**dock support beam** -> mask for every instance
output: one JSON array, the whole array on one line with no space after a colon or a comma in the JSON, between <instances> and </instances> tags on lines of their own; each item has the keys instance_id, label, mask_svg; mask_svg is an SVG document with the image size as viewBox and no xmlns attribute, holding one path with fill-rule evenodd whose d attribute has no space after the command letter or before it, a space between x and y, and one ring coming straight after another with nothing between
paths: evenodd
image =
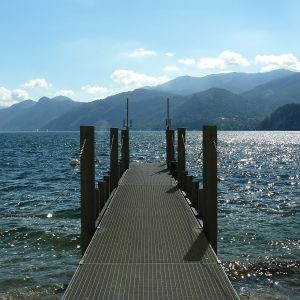
<instances>
[{"instance_id":1,"label":"dock support beam","mask_svg":"<svg viewBox=\"0 0 300 300\"><path fill-rule=\"evenodd\" d=\"M198 181L194 179L192 183L191 200L192 204L195 208L197 212L199 212L198 197L199 185L199 181Z\"/></svg>"},{"instance_id":2,"label":"dock support beam","mask_svg":"<svg viewBox=\"0 0 300 300\"><path fill-rule=\"evenodd\" d=\"M105 204L106 200L105 182L104 181L100 181L99 183L98 181L98 187L100 194L100 213L103 208Z\"/></svg>"},{"instance_id":3,"label":"dock support beam","mask_svg":"<svg viewBox=\"0 0 300 300\"><path fill-rule=\"evenodd\" d=\"M118 165L118 128L111 128L110 131L110 173L111 171L110 177L112 189L116 188L118 184L118 172L119 174Z\"/></svg>"},{"instance_id":4,"label":"dock support beam","mask_svg":"<svg viewBox=\"0 0 300 300\"><path fill-rule=\"evenodd\" d=\"M129 128L122 130L122 136L121 134L122 142L122 150L121 148L122 154L122 173L126 171L129 167Z\"/></svg>"},{"instance_id":5,"label":"dock support beam","mask_svg":"<svg viewBox=\"0 0 300 300\"><path fill-rule=\"evenodd\" d=\"M167 166L169 169L171 161L174 161L174 130L168 129L166 131L166 160Z\"/></svg>"},{"instance_id":6,"label":"dock support beam","mask_svg":"<svg viewBox=\"0 0 300 300\"><path fill-rule=\"evenodd\" d=\"M103 179L105 183L105 192L106 200L105 200L106 202L109 198L111 191L110 176L109 174L108 174L104 176Z\"/></svg>"},{"instance_id":7,"label":"dock support beam","mask_svg":"<svg viewBox=\"0 0 300 300\"><path fill-rule=\"evenodd\" d=\"M184 128L178 128L178 168L177 166L178 173L178 177L179 187L184 189L185 169L186 165L185 154L185 143L186 137L185 139L186 133L186 129Z\"/></svg>"},{"instance_id":8,"label":"dock support beam","mask_svg":"<svg viewBox=\"0 0 300 300\"><path fill-rule=\"evenodd\" d=\"M217 253L217 126L204 126L203 129L203 178L204 198L202 209L203 207L203 221L204 231L215 253Z\"/></svg>"},{"instance_id":9,"label":"dock support beam","mask_svg":"<svg viewBox=\"0 0 300 300\"><path fill-rule=\"evenodd\" d=\"M80 126L80 147L82 155L80 159L81 181L81 251L83 255L89 244L91 240L95 230L96 207L95 198L95 161L94 138L94 126Z\"/></svg>"}]
</instances>

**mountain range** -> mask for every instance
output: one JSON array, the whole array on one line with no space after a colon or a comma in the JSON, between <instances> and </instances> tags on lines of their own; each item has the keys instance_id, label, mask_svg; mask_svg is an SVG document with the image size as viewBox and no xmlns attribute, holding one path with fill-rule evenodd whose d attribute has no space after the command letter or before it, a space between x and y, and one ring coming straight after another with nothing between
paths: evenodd
<instances>
[{"instance_id":1,"label":"mountain range","mask_svg":"<svg viewBox=\"0 0 300 300\"><path fill-rule=\"evenodd\" d=\"M300 103L300 73L284 70L277 70L272 72L262 73L230 73L211 75L200 77L182 76L156 87L147 87L111 96L104 99L90 102L76 102L67 97L59 96L51 99L43 96L38 102L28 100L0 110L0 131L65 130L79 130L80 125L95 125L97 130L106 129L110 127L121 127L126 113L126 97L130 105L129 114L133 122L133 129L142 130L156 130L163 129L166 116L166 99L170 98L170 111L173 127L185 127L189 129L200 129L203 124L207 123L216 124L219 129L230 130L251 130L259 128L261 122L279 107L289 103Z\"/></svg>"},{"instance_id":2,"label":"mountain range","mask_svg":"<svg viewBox=\"0 0 300 300\"><path fill-rule=\"evenodd\" d=\"M195 93L201 92L207 90L211 88L219 88L228 90L234 93L239 94L252 89L258 86L273 80L285 77L294 73L290 71L283 69L279 69L271 72L259 73L243 73L235 72L229 73L213 74L202 77L181 76L172 80L168 82L148 89L163 91L169 92L181 95L189 95Z\"/></svg>"}]
</instances>

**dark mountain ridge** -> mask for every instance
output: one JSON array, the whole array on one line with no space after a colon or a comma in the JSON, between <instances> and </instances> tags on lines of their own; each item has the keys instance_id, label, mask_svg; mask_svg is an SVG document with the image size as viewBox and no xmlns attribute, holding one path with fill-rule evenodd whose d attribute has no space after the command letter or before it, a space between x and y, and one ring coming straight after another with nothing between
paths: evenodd
<instances>
[{"instance_id":1,"label":"dark mountain ridge","mask_svg":"<svg viewBox=\"0 0 300 300\"><path fill-rule=\"evenodd\" d=\"M271 115L271 116L263 120L259 127L260 130L286 130L290 131L294 130L299 131L300 129L300 104L287 104L283 106L274 111Z\"/></svg>"},{"instance_id":2,"label":"dark mountain ridge","mask_svg":"<svg viewBox=\"0 0 300 300\"><path fill-rule=\"evenodd\" d=\"M111 127L122 127L126 111L126 98L129 98L130 107L129 112L130 119L133 119L133 129L146 130L164 129L166 114L166 99L170 98L170 111L173 127L185 127L189 129L199 129L204 123L215 123L220 129L241 130L252 130L258 128L258 124L268 115L277 108L288 103L300 103L300 74L283 70L279 70L264 75L264 81L267 75L270 78L281 76L281 78L277 78L256 86L252 90L238 94L223 88L213 87L201 92L192 93L188 95L179 95L174 92L168 92L159 90L144 88L111 96L104 99L90 102L75 102L69 98L60 96L51 99L46 97L41 98L38 102L28 100L4 109L0 109L0 130L4 131L31 130L79 130L80 125L89 124L96 126L96 130L107 129ZM224 73L223 83L228 79L230 83L239 73L229 75ZM259 75L254 77L257 84L257 78L263 78ZM186 77L185 80L191 79L193 84L193 78ZM243 78L250 74L242 74Z\"/></svg>"}]
</instances>

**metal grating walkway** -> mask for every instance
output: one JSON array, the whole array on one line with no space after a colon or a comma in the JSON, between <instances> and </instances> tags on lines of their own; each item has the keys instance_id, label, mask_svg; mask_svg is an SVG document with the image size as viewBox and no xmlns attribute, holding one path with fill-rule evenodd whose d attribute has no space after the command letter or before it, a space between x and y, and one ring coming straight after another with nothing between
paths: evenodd
<instances>
[{"instance_id":1,"label":"metal grating walkway","mask_svg":"<svg viewBox=\"0 0 300 300\"><path fill-rule=\"evenodd\" d=\"M174 180L167 172L165 165L145 164L131 164L129 170L124 174L107 210L96 231L65 294L63 299L147 299L151 300L160 299L164 300L203 299L239 299L218 261L201 228L182 194L175 184Z\"/></svg>"}]
</instances>

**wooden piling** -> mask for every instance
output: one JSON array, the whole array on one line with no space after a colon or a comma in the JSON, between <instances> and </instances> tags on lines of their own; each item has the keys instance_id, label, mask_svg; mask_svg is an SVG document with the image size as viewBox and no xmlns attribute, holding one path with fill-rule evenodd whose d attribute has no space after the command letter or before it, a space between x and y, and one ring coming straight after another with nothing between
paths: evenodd
<instances>
[{"instance_id":1,"label":"wooden piling","mask_svg":"<svg viewBox=\"0 0 300 300\"><path fill-rule=\"evenodd\" d=\"M192 183L191 200L192 204L195 208L198 213L199 208L198 205L198 195L199 185L199 181L193 180Z\"/></svg>"},{"instance_id":2,"label":"wooden piling","mask_svg":"<svg viewBox=\"0 0 300 300\"><path fill-rule=\"evenodd\" d=\"M95 221L96 217L95 214L96 210L95 203L95 162L94 139L94 126L80 126L80 147L82 154L80 160L80 166L81 174L80 178L81 182L81 251L83 255L89 244L91 240L95 230Z\"/></svg>"},{"instance_id":3,"label":"wooden piling","mask_svg":"<svg viewBox=\"0 0 300 300\"><path fill-rule=\"evenodd\" d=\"M184 190L187 196L187 180L188 172L186 169L183 174L183 180L181 190L182 188L183 192Z\"/></svg>"},{"instance_id":4,"label":"wooden piling","mask_svg":"<svg viewBox=\"0 0 300 300\"><path fill-rule=\"evenodd\" d=\"M106 201L105 196L105 182L103 181L99 181L101 182L98 182L99 196L99 208L101 213L101 209L102 210L104 206Z\"/></svg>"},{"instance_id":5,"label":"wooden piling","mask_svg":"<svg viewBox=\"0 0 300 300\"><path fill-rule=\"evenodd\" d=\"M95 190L95 213L96 211L95 216L95 218L96 220L100 212L100 191L98 187L96 187Z\"/></svg>"},{"instance_id":6,"label":"wooden piling","mask_svg":"<svg viewBox=\"0 0 300 300\"><path fill-rule=\"evenodd\" d=\"M170 158L170 133L168 127L166 130L166 163L168 168L169 168L170 162L171 161Z\"/></svg>"},{"instance_id":7,"label":"wooden piling","mask_svg":"<svg viewBox=\"0 0 300 300\"><path fill-rule=\"evenodd\" d=\"M170 145L170 162L175 160L175 147L174 143L175 141L175 133L173 129L169 129L170 135L170 140L171 138Z\"/></svg>"},{"instance_id":8,"label":"wooden piling","mask_svg":"<svg viewBox=\"0 0 300 300\"><path fill-rule=\"evenodd\" d=\"M106 198L105 201L107 201L108 197L109 199L110 193L110 176L108 175L106 175L102 178L104 178L105 184L105 194Z\"/></svg>"},{"instance_id":9,"label":"wooden piling","mask_svg":"<svg viewBox=\"0 0 300 300\"><path fill-rule=\"evenodd\" d=\"M104 205L105 204L109 196L107 193L107 188L108 182L106 182L105 177L104 175L103 180L103 191L104 199L103 197L104 201Z\"/></svg>"},{"instance_id":10,"label":"wooden piling","mask_svg":"<svg viewBox=\"0 0 300 300\"><path fill-rule=\"evenodd\" d=\"M217 148L217 130L216 126L204 126L203 129L203 186L204 190L203 213L203 220L204 232L205 232L209 242L216 253L217 253Z\"/></svg>"},{"instance_id":11,"label":"wooden piling","mask_svg":"<svg viewBox=\"0 0 300 300\"><path fill-rule=\"evenodd\" d=\"M204 196L204 189L202 188L198 190L198 217L203 220L203 212Z\"/></svg>"},{"instance_id":12,"label":"wooden piling","mask_svg":"<svg viewBox=\"0 0 300 300\"><path fill-rule=\"evenodd\" d=\"M186 178L186 190L185 190L188 197L192 202L192 188L193 176L191 175L187 175Z\"/></svg>"},{"instance_id":13,"label":"wooden piling","mask_svg":"<svg viewBox=\"0 0 300 300\"><path fill-rule=\"evenodd\" d=\"M166 160L167 166L169 169L171 161L174 161L174 143L173 145L174 137L174 130L168 129L166 131Z\"/></svg>"},{"instance_id":14,"label":"wooden piling","mask_svg":"<svg viewBox=\"0 0 300 300\"><path fill-rule=\"evenodd\" d=\"M119 181L122 175L122 166L121 161L118 161L118 181Z\"/></svg>"},{"instance_id":15,"label":"wooden piling","mask_svg":"<svg viewBox=\"0 0 300 300\"><path fill-rule=\"evenodd\" d=\"M184 173L186 165L185 154L185 143L186 129L184 128L178 128L178 151L177 149L178 155L178 163L177 167L178 173L178 178L179 186L180 188L184 188Z\"/></svg>"},{"instance_id":16,"label":"wooden piling","mask_svg":"<svg viewBox=\"0 0 300 300\"><path fill-rule=\"evenodd\" d=\"M119 171L118 164L118 128L111 128L110 131L110 172L112 189L116 188L118 184L118 180L119 174L118 176Z\"/></svg>"},{"instance_id":17,"label":"wooden piling","mask_svg":"<svg viewBox=\"0 0 300 300\"><path fill-rule=\"evenodd\" d=\"M129 128L122 130L122 154L122 172L125 172L129 167Z\"/></svg>"}]
</instances>

